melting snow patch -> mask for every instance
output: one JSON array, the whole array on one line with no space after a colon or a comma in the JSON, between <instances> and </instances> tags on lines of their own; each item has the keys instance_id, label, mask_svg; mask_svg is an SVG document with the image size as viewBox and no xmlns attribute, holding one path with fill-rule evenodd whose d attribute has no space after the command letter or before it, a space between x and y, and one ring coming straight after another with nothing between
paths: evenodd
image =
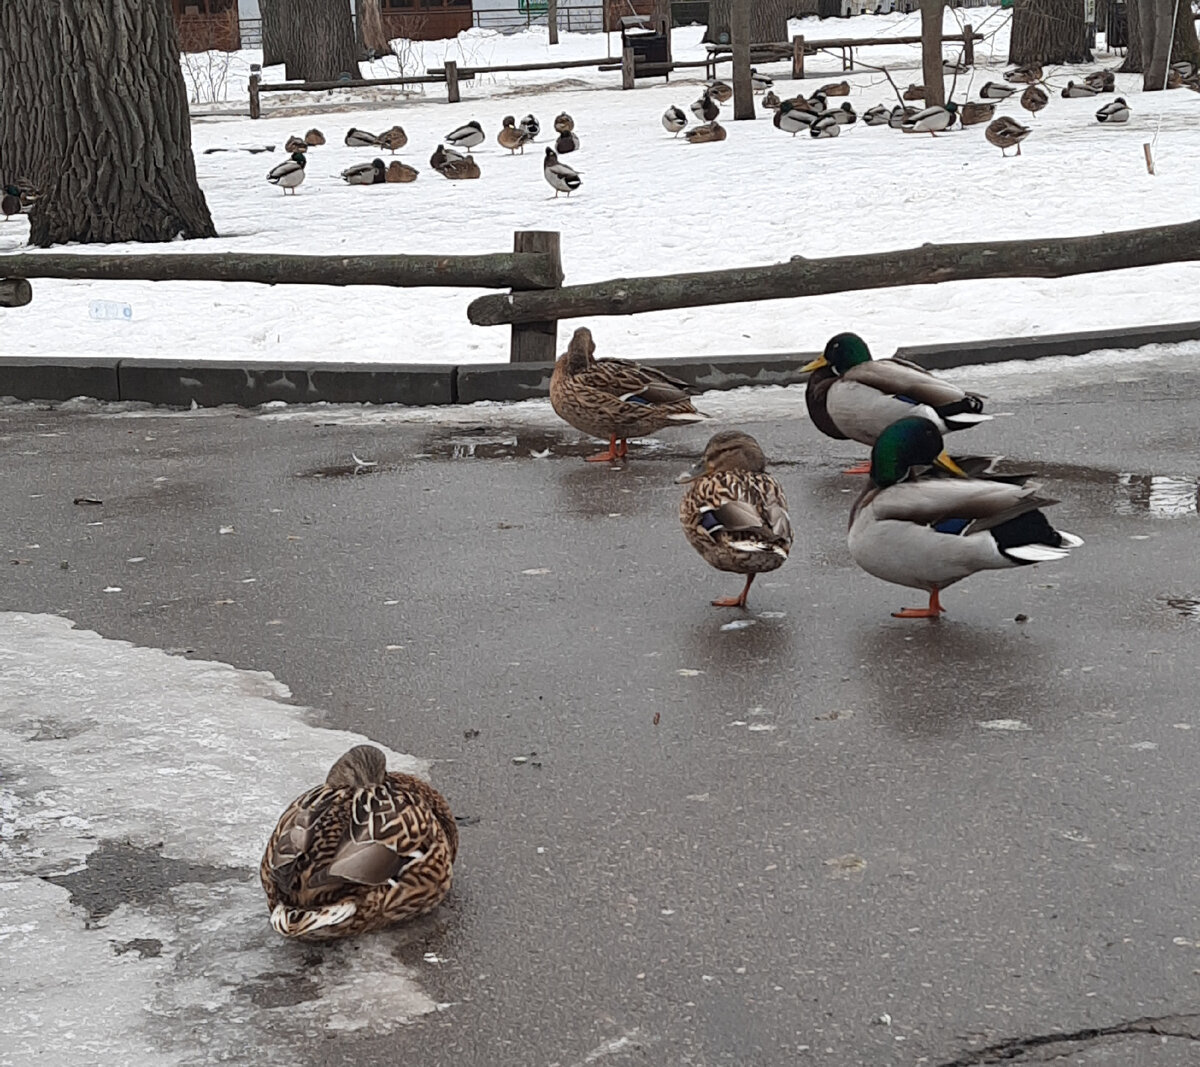
<instances>
[{"instance_id":1,"label":"melting snow patch","mask_svg":"<svg viewBox=\"0 0 1200 1067\"><path fill-rule=\"evenodd\" d=\"M256 870L265 839L286 803L323 777L334 760L362 736L308 726L306 710L286 703L289 691L268 674L177 657L72 628L70 621L56 616L0 613L0 745L5 753L4 785L0 789L0 890L8 1006L0 1022L0 1043L10 1063L110 1062L139 1067L221 1061L264 1062L297 1058L325 1033L360 1030L383 1033L436 1006L395 958L387 936L370 936L318 950L285 941L271 931ZM88 918L86 900L39 876L73 873L88 879L90 854L116 840L136 855L180 861L174 868L206 877L156 887L140 881L135 859L127 883L90 875L107 904ZM424 774L423 762L389 751L389 768ZM362 1005L380 998L389 1005L386 1013L363 1012Z\"/></svg>"},{"instance_id":2,"label":"melting snow patch","mask_svg":"<svg viewBox=\"0 0 1200 1067\"><path fill-rule=\"evenodd\" d=\"M999 731L1021 732L1026 731L1031 731L1032 727L1027 723L1021 720L1015 719L996 719L977 722L978 726L983 729Z\"/></svg>"}]
</instances>

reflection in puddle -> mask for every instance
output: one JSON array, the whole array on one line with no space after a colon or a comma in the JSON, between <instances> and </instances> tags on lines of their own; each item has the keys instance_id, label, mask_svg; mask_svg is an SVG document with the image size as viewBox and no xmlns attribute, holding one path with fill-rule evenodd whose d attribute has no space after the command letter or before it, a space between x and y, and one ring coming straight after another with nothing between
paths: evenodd
<instances>
[{"instance_id":1,"label":"reflection in puddle","mask_svg":"<svg viewBox=\"0 0 1200 1067\"><path fill-rule=\"evenodd\" d=\"M1168 597L1163 598L1167 606L1184 616L1192 618L1200 618L1200 599L1189 597Z\"/></svg>"},{"instance_id":2,"label":"reflection in puddle","mask_svg":"<svg viewBox=\"0 0 1200 1067\"><path fill-rule=\"evenodd\" d=\"M1197 497L1200 484L1194 479L1126 473L1117 475L1118 486L1116 508L1117 514L1149 514L1155 517L1171 518L1197 514Z\"/></svg>"}]
</instances>

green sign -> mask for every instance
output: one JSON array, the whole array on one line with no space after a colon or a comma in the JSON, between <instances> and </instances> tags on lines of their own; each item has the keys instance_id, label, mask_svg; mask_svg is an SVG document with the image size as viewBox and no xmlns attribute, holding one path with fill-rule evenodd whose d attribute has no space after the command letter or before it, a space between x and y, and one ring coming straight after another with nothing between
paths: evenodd
<instances>
[{"instance_id":1,"label":"green sign","mask_svg":"<svg viewBox=\"0 0 1200 1067\"><path fill-rule=\"evenodd\" d=\"M548 11L548 4L547 0L518 0L518 9L523 12L529 14L546 14Z\"/></svg>"}]
</instances>

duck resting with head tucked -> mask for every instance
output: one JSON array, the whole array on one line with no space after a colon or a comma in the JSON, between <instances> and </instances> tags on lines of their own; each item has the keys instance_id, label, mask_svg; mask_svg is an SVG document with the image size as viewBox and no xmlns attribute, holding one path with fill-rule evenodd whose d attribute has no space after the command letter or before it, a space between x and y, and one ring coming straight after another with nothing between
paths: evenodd
<instances>
[{"instance_id":1,"label":"duck resting with head tucked","mask_svg":"<svg viewBox=\"0 0 1200 1067\"><path fill-rule=\"evenodd\" d=\"M945 610L940 603L940 590L983 569L1005 569L1064 558L1082 539L1052 527L1040 509L1058 502L1040 494L1040 486L1023 480L995 480L970 477L944 452L942 434L931 421L917 416L900 419L882 431L872 449L870 483L851 510L847 542L850 553L859 566L881 580L929 592L929 606L892 613L899 618L938 618ZM934 467L956 476L942 477Z\"/></svg>"},{"instance_id":2,"label":"duck resting with head tucked","mask_svg":"<svg viewBox=\"0 0 1200 1067\"><path fill-rule=\"evenodd\" d=\"M966 429L993 417L982 413L984 396L961 389L938 378L916 364L897 358L874 360L864 340L854 333L840 333L829 340L822 355L801 369L812 372L806 387L806 403L811 420L820 431L835 439L851 439L870 446L887 426L906 415L920 415L934 422L941 432ZM868 473L868 463L850 469L845 473Z\"/></svg>"},{"instance_id":3,"label":"duck resting with head tucked","mask_svg":"<svg viewBox=\"0 0 1200 1067\"><path fill-rule=\"evenodd\" d=\"M378 747L364 744L348 750L331 768L324 783L297 797L285 810L269 840L260 865L260 879L267 896L273 929L284 936L305 940L329 940L412 919L435 908L449 892L458 842L457 826L446 800L431 785L409 774L386 771L386 757Z\"/></svg>"},{"instance_id":4,"label":"duck resting with head tucked","mask_svg":"<svg viewBox=\"0 0 1200 1067\"><path fill-rule=\"evenodd\" d=\"M560 418L591 436L610 439L607 451L588 457L589 462L603 462L627 457L629 437L645 436L671 425L701 422L709 417L694 408L685 383L662 372L633 362L612 358L594 359L595 346L589 329L580 326L575 332L565 353L556 361L550 383L550 397L553 408Z\"/></svg>"},{"instance_id":5,"label":"duck resting with head tucked","mask_svg":"<svg viewBox=\"0 0 1200 1067\"><path fill-rule=\"evenodd\" d=\"M745 608L750 587L756 574L776 570L787 560L794 538L783 490L773 476L766 472L766 459L757 441L747 434L735 430L718 433L709 440L701 460L676 480L688 485L680 505L680 521L688 541L710 565L719 570L748 576L739 596L713 599L712 606Z\"/></svg>"}]
</instances>

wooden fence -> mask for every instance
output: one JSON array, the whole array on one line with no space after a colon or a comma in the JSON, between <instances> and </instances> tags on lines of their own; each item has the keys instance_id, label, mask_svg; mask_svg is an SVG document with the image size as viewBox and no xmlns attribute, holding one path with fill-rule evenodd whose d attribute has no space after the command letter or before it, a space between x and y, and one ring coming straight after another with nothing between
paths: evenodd
<instances>
[{"instance_id":1,"label":"wooden fence","mask_svg":"<svg viewBox=\"0 0 1200 1067\"><path fill-rule=\"evenodd\" d=\"M1081 237L935 245L891 252L811 260L799 256L773 265L672 275L626 278L564 287L559 233L540 231L516 231L513 252L464 256L405 255L321 256L231 253L159 255L15 254L0 256L0 307L23 306L33 298L29 278L96 280L187 280L273 284L420 286L505 289L509 292L475 298L466 310L471 324L511 326L511 362L549 362L556 356L559 321L755 301L789 299L830 293L1001 277L1053 278L1200 259L1199 221Z\"/></svg>"}]
</instances>

